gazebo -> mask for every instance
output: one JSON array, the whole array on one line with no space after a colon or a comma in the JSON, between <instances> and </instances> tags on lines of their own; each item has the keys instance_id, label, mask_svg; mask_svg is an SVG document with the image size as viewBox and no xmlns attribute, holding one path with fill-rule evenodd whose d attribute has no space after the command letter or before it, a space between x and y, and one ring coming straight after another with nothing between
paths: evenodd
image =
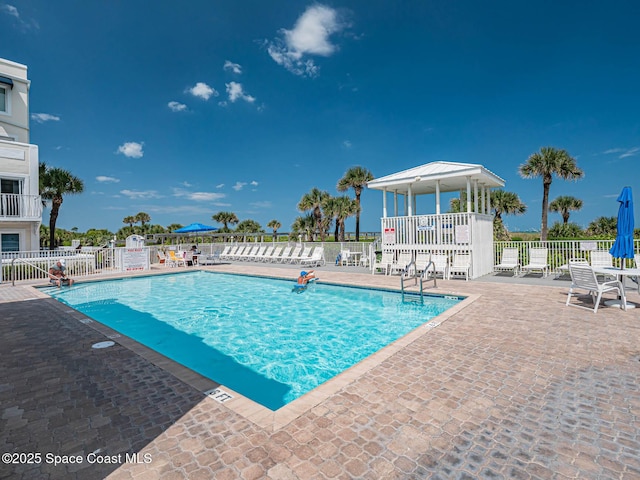
<instances>
[{"instance_id":1,"label":"gazebo","mask_svg":"<svg viewBox=\"0 0 640 480\"><path fill-rule=\"evenodd\" d=\"M383 213L381 221L382 243L382 251L392 251L396 255L401 252L410 252L414 255L419 252L443 253L451 256L456 252L471 254L471 265L470 278L476 278L491 272L493 268L493 218L491 214L490 189L504 186L504 180L481 165L474 164L437 161L375 179L367 184L368 188L383 191ZM466 191L466 203L462 203L463 195L460 195L461 213L441 213L441 193ZM417 214L416 209L416 199L417 195L435 195L435 214ZM393 193L393 216L388 215L388 193ZM398 211L398 196L403 196L404 211L401 216Z\"/></svg>"}]
</instances>

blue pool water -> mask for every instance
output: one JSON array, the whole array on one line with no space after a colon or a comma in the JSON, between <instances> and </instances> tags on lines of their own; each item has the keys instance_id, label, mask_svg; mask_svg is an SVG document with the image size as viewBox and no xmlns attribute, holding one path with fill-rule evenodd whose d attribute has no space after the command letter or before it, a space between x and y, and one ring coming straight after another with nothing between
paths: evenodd
<instances>
[{"instance_id":1,"label":"blue pool water","mask_svg":"<svg viewBox=\"0 0 640 480\"><path fill-rule=\"evenodd\" d=\"M403 301L400 293L386 291L328 285L321 282L312 285L302 294L292 293L293 281L198 271L194 272L79 284L69 288L46 288L46 292L65 304L217 382L222 384L271 409L276 410L345 370L459 302L461 297L425 296L425 302Z\"/></svg>"}]
</instances>

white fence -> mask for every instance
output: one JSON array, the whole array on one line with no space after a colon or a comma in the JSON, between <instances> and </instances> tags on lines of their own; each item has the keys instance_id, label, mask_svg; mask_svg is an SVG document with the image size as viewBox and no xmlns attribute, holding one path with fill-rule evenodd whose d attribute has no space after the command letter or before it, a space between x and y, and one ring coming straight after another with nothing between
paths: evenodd
<instances>
[{"instance_id":1,"label":"white fence","mask_svg":"<svg viewBox=\"0 0 640 480\"><path fill-rule=\"evenodd\" d=\"M512 241L494 242L494 265L499 264L504 248L518 248L520 264L525 265L529 263L529 252L531 248L548 248L548 256L547 260L551 271L557 273L561 273L559 267L568 264L569 260L581 258L590 261L590 256L592 251L609 251L615 241L611 239L609 240L556 240L543 242L539 241ZM636 252L640 252L640 239L634 239L634 248ZM626 267L631 267L633 263L633 259L627 260ZM620 259L614 259L614 265L620 267Z\"/></svg>"},{"instance_id":2,"label":"white fence","mask_svg":"<svg viewBox=\"0 0 640 480\"><path fill-rule=\"evenodd\" d=\"M130 248L100 248L84 247L79 250L74 249L10 252L2 252L2 266L0 277L0 282L10 282L30 280L48 280L48 270L60 259L64 258L66 266L66 274L70 277L83 277L110 274L131 271L139 271L149 269L150 249L146 247L136 249Z\"/></svg>"}]
</instances>

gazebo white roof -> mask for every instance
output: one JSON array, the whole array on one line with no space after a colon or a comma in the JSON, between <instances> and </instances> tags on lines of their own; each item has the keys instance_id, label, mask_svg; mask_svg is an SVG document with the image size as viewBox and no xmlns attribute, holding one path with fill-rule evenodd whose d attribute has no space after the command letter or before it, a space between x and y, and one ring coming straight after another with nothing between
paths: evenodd
<instances>
[{"instance_id":1,"label":"gazebo white roof","mask_svg":"<svg viewBox=\"0 0 640 480\"><path fill-rule=\"evenodd\" d=\"M441 161L437 161L375 179L367 183L368 188L382 190L404 194L408 193L410 185L412 195L436 194L436 182L439 181L439 192L447 192L466 190L469 180L472 185L476 179L479 186L491 188L504 187L505 181L501 178L481 165L477 164L460 163Z\"/></svg>"}]
</instances>

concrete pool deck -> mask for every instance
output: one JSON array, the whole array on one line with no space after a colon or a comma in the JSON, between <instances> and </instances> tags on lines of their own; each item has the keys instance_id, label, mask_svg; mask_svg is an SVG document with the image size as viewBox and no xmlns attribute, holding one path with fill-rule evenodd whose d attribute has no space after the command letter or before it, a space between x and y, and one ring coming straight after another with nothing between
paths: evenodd
<instances>
[{"instance_id":1,"label":"concrete pool deck","mask_svg":"<svg viewBox=\"0 0 640 480\"><path fill-rule=\"evenodd\" d=\"M202 393L207 383L139 352L131 342L87 323L84 317L26 285L0 285L0 453L42 453L41 463L0 464L0 478L129 478L304 479L331 478L396 479L415 478L640 479L640 308L625 312L602 306L597 313L564 306L568 284L545 279L530 285L498 278L479 281L438 281L437 293L472 296L475 300L451 315L338 385L329 396L311 398L297 411L281 422L260 423ZM354 269L326 267L317 269L321 281L398 289L398 277L353 273ZM207 270L293 278L291 269L259 265L235 264L211 266ZM79 456L81 463L70 463L71 457L53 466L54 456ZM116 346L97 350L91 345L111 338ZM629 301L640 302L637 290L629 290Z\"/></svg>"}]
</instances>

